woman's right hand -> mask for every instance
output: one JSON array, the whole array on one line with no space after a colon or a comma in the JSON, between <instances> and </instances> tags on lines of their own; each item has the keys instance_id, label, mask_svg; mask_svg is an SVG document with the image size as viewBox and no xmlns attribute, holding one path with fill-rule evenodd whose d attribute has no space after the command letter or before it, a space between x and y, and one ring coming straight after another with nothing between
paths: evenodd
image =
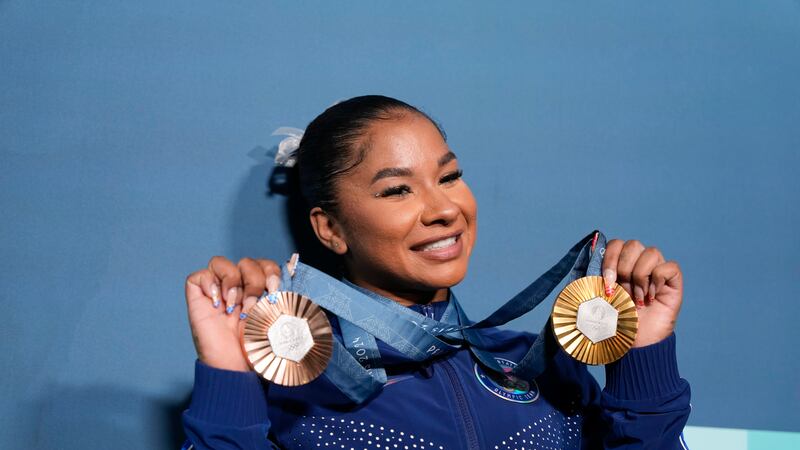
<instances>
[{"instance_id":1,"label":"woman's right hand","mask_svg":"<svg viewBox=\"0 0 800 450\"><path fill-rule=\"evenodd\" d=\"M250 367L241 348L240 335L246 315L266 289L271 294L279 289L281 268L272 260L244 258L235 264L223 256L214 256L209 262L208 267L197 271L186 277L185 292L189 321L198 358L204 363L215 368L237 371L249 371Z\"/></svg>"}]
</instances>

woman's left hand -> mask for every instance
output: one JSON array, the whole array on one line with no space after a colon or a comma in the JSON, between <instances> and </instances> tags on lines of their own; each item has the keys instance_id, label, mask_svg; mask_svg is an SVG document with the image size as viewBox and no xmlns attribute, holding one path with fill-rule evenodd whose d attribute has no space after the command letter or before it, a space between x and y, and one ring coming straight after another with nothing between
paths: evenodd
<instances>
[{"instance_id":1,"label":"woman's left hand","mask_svg":"<svg viewBox=\"0 0 800 450\"><path fill-rule=\"evenodd\" d=\"M682 273L678 264L673 261L665 261L661 251L654 247L645 247L640 241L634 240L625 241L614 239L607 243L603 261L602 270L608 296L610 287L617 283L630 294L637 306L639 321L637 336L632 347L641 347L659 342L667 337L672 333L681 307L683 290Z\"/></svg>"}]
</instances>

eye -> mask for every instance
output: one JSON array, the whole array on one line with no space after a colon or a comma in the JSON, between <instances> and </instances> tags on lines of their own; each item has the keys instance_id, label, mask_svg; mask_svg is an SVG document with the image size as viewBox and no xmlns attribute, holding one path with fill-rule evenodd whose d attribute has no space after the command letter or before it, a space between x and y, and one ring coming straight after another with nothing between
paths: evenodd
<instances>
[{"instance_id":1,"label":"eye","mask_svg":"<svg viewBox=\"0 0 800 450\"><path fill-rule=\"evenodd\" d=\"M451 184L459 179L463 176L463 170L459 169L459 170L447 174L443 176L440 180L440 184Z\"/></svg>"},{"instance_id":2,"label":"eye","mask_svg":"<svg viewBox=\"0 0 800 450\"><path fill-rule=\"evenodd\" d=\"M411 193L411 188L407 185L399 185L397 186L390 187L382 191L375 196L377 197L404 196Z\"/></svg>"}]
</instances>

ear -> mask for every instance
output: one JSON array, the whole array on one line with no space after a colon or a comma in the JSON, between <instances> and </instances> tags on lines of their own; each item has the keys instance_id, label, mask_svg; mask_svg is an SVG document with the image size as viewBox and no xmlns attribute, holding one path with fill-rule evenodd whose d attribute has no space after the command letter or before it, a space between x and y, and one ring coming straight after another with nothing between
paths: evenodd
<instances>
[{"instance_id":1,"label":"ear","mask_svg":"<svg viewBox=\"0 0 800 450\"><path fill-rule=\"evenodd\" d=\"M319 207L313 207L310 212L310 219L312 227L317 237L322 244L330 250L339 255L344 255L347 251L347 246L342 232L341 227L334 217L323 210Z\"/></svg>"}]
</instances>

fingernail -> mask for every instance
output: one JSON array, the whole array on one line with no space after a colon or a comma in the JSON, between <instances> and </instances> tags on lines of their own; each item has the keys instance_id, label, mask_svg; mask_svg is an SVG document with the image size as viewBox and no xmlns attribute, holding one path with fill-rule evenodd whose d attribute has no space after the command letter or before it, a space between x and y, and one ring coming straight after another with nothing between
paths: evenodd
<instances>
[{"instance_id":1,"label":"fingernail","mask_svg":"<svg viewBox=\"0 0 800 450\"><path fill-rule=\"evenodd\" d=\"M640 302L644 303L643 302L643 290L639 287L634 285L633 290L634 298L636 299L637 303Z\"/></svg>"},{"instance_id":2,"label":"fingernail","mask_svg":"<svg viewBox=\"0 0 800 450\"><path fill-rule=\"evenodd\" d=\"M652 282L649 286L648 294L650 301L654 301L655 299L655 295L656 291L655 286Z\"/></svg>"},{"instance_id":3,"label":"fingernail","mask_svg":"<svg viewBox=\"0 0 800 450\"><path fill-rule=\"evenodd\" d=\"M239 316L240 320L244 320L249 316L246 313L242 312Z\"/></svg>"},{"instance_id":4,"label":"fingernail","mask_svg":"<svg viewBox=\"0 0 800 450\"><path fill-rule=\"evenodd\" d=\"M640 307L640 308L645 306L645 305L644 301L640 298L637 298L635 301L637 306Z\"/></svg>"},{"instance_id":5,"label":"fingernail","mask_svg":"<svg viewBox=\"0 0 800 450\"><path fill-rule=\"evenodd\" d=\"M616 272L612 269L605 269L603 272L603 276L605 288L606 295L608 296L613 295L614 290L613 286L616 280Z\"/></svg>"},{"instance_id":6,"label":"fingernail","mask_svg":"<svg viewBox=\"0 0 800 450\"><path fill-rule=\"evenodd\" d=\"M273 293L279 289L280 281L279 276L278 278L275 274L269 276L266 283L268 292Z\"/></svg>"},{"instance_id":7,"label":"fingernail","mask_svg":"<svg viewBox=\"0 0 800 450\"><path fill-rule=\"evenodd\" d=\"M239 289L238 287L234 287L229 289L227 293L226 303L228 304L226 311L227 314L231 314L234 308L235 308L236 302L238 298Z\"/></svg>"},{"instance_id":8,"label":"fingernail","mask_svg":"<svg viewBox=\"0 0 800 450\"><path fill-rule=\"evenodd\" d=\"M211 289L211 294L213 302L213 306L216 308L219 307L221 301L220 299L219 290L219 286L216 284L212 284Z\"/></svg>"},{"instance_id":9,"label":"fingernail","mask_svg":"<svg viewBox=\"0 0 800 450\"><path fill-rule=\"evenodd\" d=\"M269 293L267 297L268 301L272 304L273 304L277 303L278 299L276 294L274 293Z\"/></svg>"}]
</instances>

